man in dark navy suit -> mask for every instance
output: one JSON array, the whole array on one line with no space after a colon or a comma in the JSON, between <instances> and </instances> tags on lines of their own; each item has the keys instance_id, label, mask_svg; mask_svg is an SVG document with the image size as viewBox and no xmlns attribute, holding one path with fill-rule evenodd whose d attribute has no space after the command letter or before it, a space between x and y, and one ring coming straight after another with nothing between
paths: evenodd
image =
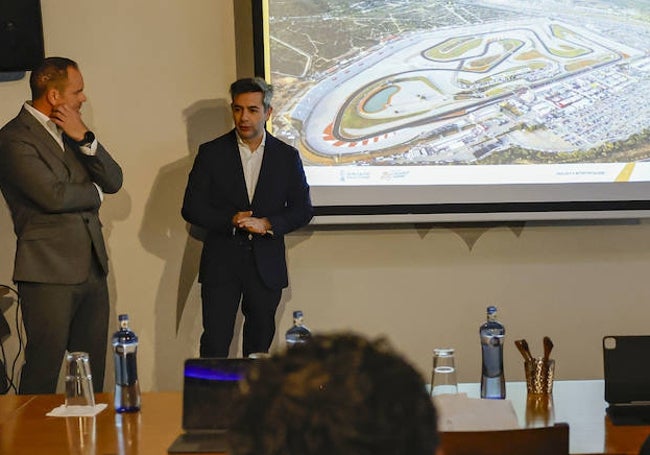
<instances>
[{"instance_id":1,"label":"man in dark navy suit","mask_svg":"<svg viewBox=\"0 0 650 455\"><path fill-rule=\"evenodd\" d=\"M199 275L201 285L203 328L199 353L203 357L227 357L231 340L240 300L244 317L243 338L243 354L268 351L275 332L275 314L283 290L288 284L284 235L309 223L313 213L308 186L298 151L267 132L264 127L271 113L272 87L259 77L235 81L230 88L232 112L235 128L223 136L201 145L188 179L182 211L185 220L206 230Z\"/></svg>"}]
</instances>

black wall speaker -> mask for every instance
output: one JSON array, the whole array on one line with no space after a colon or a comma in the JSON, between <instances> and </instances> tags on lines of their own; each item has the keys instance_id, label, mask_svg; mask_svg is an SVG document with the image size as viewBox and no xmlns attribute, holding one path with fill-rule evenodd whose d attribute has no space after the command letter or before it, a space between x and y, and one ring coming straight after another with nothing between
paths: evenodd
<instances>
[{"instance_id":1,"label":"black wall speaker","mask_svg":"<svg viewBox=\"0 0 650 455\"><path fill-rule=\"evenodd\" d=\"M40 0L0 0L0 71L25 71L34 69L44 58L44 46L42 20Z\"/></svg>"}]
</instances>

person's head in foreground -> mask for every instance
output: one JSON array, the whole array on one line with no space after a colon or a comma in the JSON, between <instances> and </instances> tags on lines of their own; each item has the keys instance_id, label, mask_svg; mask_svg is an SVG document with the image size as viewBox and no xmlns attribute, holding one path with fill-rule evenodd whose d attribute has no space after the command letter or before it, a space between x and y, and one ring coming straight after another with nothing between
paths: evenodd
<instances>
[{"instance_id":1,"label":"person's head in foreground","mask_svg":"<svg viewBox=\"0 0 650 455\"><path fill-rule=\"evenodd\" d=\"M233 455L433 455L438 445L436 413L421 376L412 366L393 350L385 339L369 340L354 334L315 335L307 344L296 346L284 353L262 361L251 370L248 380L242 383L243 401L231 427L230 438Z\"/></svg>"}]
</instances>

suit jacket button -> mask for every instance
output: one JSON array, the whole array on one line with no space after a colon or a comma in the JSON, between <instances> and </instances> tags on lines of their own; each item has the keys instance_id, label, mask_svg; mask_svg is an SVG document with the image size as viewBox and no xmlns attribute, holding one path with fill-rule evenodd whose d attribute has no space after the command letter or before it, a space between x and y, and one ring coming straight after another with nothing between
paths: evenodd
<instances>
[{"instance_id":1,"label":"suit jacket button","mask_svg":"<svg viewBox=\"0 0 650 455\"><path fill-rule=\"evenodd\" d=\"M248 235L248 239L250 242L253 238L253 236L250 232Z\"/></svg>"}]
</instances>

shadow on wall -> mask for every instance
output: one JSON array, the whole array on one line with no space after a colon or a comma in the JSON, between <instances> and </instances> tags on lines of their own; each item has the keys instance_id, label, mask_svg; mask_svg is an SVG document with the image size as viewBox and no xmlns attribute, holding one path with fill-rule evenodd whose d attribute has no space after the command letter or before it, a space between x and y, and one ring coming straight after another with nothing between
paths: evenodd
<instances>
[{"instance_id":1,"label":"shadow on wall","mask_svg":"<svg viewBox=\"0 0 650 455\"><path fill-rule=\"evenodd\" d=\"M12 294L0 299L0 320L4 317L9 326L10 334L0 339L0 344L3 350L3 354L0 360L6 362L5 366L10 377L17 388L19 383L19 374L23 361L22 351L18 343L22 343L23 350L25 341L24 336L20 341L17 335L19 328L15 325L17 306ZM10 212L2 196L0 196L0 236L0 250L2 254L0 258L0 284L16 288L12 280L14 258L15 252L15 237ZM0 377L5 373L0 369ZM0 383L0 390L4 389Z\"/></svg>"},{"instance_id":2,"label":"shadow on wall","mask_svg":"<svg viewBox=\"0 0 650 455\"><path fill-rule=\"evenodd\" d=\"M104 391L109 391L113 390L114 382L114 375L111 374L113 367L112 349L110 336L117 328L117 315L116 308L119 297L117 292L115 264L112 260L112 255L110 237L111 237L113 228L116 222L125 220L130 216L132 209L132 199L127 189L123 186L118 193L106 195L100 210L100 218L103 225L102 229L106 244L107 251L109 259L109 273L107 277L107 283L109 291L110 305L107 340L107 353L105 367L105 372ZM64 393L64 374L60 374L59 383L57 389L60 393Z\"/></svg>"},{"instance_id":3,"label":"shadow on wall","mask_svg":"<svg viewBox=\"0 0 650 455\"><path fill-rule=\"evenodd\" d=\"M197 355L201 323L199 298L189 298L198 274L199 262L202 245L199 234L182 219L180 211L188 176L200 144L213 139L227 132L232 126L229 104L225 99L200 100L183 111L187 132L188 156L163 166L156 177L145 208L139 237L144 249L164 260L164 267L158 286L155 307L155 357L152 390L180 390L183 359Z\"/></svg>"},{"instance_id":4,"label":"shadow on wall","mask_svg":"<svg viewBox=\"0 0 650 455\"><path fill-rule=\"evenodd\" d=\"M0 235L0 251L2 251L2 255L0 258L0 283L8 285L13 285L12 281L13 267L16 243L16 238L13 229L13 225L10 212L4 198L0 197L1 202L0 207L0 231L3 235Z\"/></svg>"}]
</instances>

